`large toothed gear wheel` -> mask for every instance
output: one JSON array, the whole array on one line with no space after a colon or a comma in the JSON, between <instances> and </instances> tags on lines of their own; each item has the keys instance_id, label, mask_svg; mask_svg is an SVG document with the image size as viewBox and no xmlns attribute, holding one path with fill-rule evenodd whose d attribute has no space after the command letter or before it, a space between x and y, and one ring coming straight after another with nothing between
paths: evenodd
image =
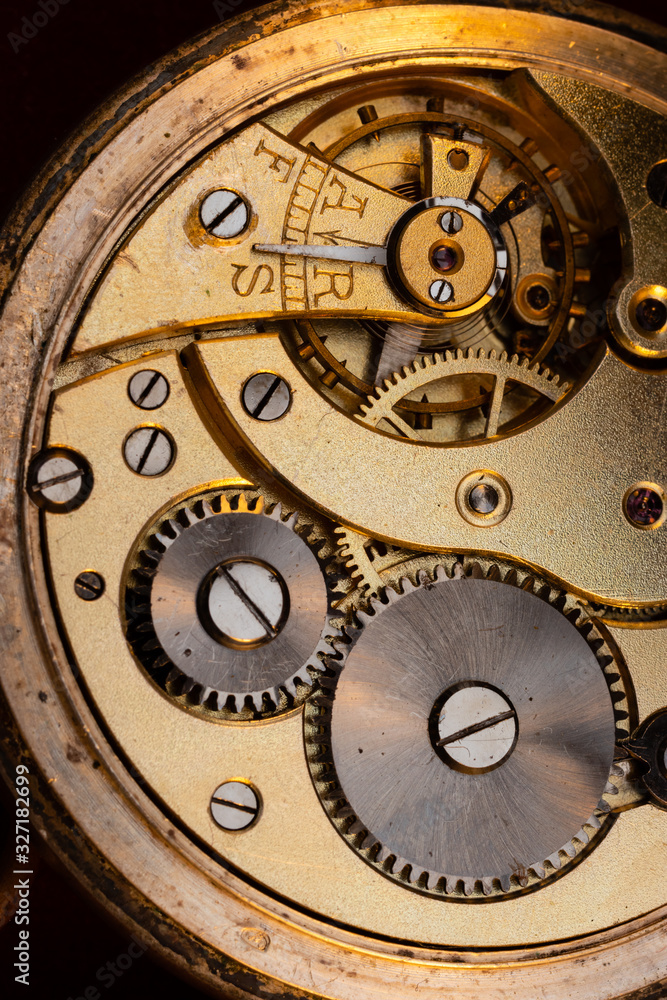
<instances>
[{"instance_id":1,"label":"large toothed gear wheel","mask_svg":"<svg viewBox=\"0 0 667 1000\"><path fill-rule=\"evenodd\" d=\"M486 415L483 437L490 438L502 431L502 414L505 395L513 383L526 387L545 400L555 405L571 387L547 369L532 363L528 357L508 356L505 351L500 354L470 349L419 357L410 365L390 377L361 405L358 417L370 426L384 429L415 440L428 439L432 415L440 410L438 404L429 401L426 393L429 387L444 379L465 376L491 377L494 383ZM423 392L421 413L429 419L429 424L408 424L404 415L396 413L396 408L408 397L417 392ZM515 417L512 422L514 429L518 425Z\"/></svg>"},{"instance_id":2,"label":"large toothed gear wheel","mask_svg":"<svg viewBox=\"0 0 667 1000\"><path fill-rule=\"evenodd\" d=\"M432 579L424 572L418 588L405 579L401 595L387 589L384 603L375 600L369 613L358 614L361 627L334 679L324 680L325 689L306 710L305 724L311 771L328 816L352 847L380 872L421 892L451 899L492 899L540 887L589 851L609 826L615 742L627 736L627 698L606 638L572 598L520 570L491 566L486 576L478 565L456 565L448 572L440 565Z\"/></svg>"},{"instance_id":3,"label":"large toothed gear wheel","mask_svg":"<svg viewBox=\"0 0 667 1000\"><path fill-rule=\"evenodd\" d=\"M322 658L334 652L333 641L341 633L329 623L329 596L323 567L316 554L323 541L308 543L305 538L312 529L304 526L296 513L284 518L280 504L268 510L261 494L249 504L244 494L228 498L223 494L212 500L202 499L161 523L150 548L143 549L126 600L129 640L137 656L169 693L230 717L249 712L266 717L299 704L310 694L315 678L323 671Z\"/></svg>"}]
</instances>

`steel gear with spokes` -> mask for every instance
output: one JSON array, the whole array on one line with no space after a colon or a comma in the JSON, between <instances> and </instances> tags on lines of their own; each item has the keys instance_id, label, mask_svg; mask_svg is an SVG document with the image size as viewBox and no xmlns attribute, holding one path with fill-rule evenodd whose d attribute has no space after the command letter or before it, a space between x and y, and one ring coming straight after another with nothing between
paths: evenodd
<instances>
[{"instance_id":1,"label":"steel gear with spokes","mask_svg":"<svg viewBox=\"0 0 667 1000\"><path fill-rule=\"evenodd\" d=\"M586 854L613 820L606 796L614 796L614 746L626 737L630 705L617 660L603 632L572 597L519 568L492 563L485 571L476 561L451 562L431 575L423 572L418 587L405 579L400 594L390 589L359 620L343 665L333 663L335 678L323 680L323 690L306 708L305 729L311 773L328 817L357 853L382 873L420 892L451 899L492 900L538 888Z\"/></svg>"},{"instance_id":2,"label":"steel gear with spokes","mask_svg":"<svg viewBox=\"0 0 667 1000\"><path fill-rule=\"evenodd\" d=\"M280 504L269 511L261 494L249 500L239 493L199 499L164 520L140 555L141 563L126 594L127 637L136 656L167 692L189 704L234 717L268 717L304 701L323 668L323 656L334 654L333 642L340 633L330 622L330 593L324 561L318 556L324 543L296 512L285 518Z\"/></svg>"}]
</instances>

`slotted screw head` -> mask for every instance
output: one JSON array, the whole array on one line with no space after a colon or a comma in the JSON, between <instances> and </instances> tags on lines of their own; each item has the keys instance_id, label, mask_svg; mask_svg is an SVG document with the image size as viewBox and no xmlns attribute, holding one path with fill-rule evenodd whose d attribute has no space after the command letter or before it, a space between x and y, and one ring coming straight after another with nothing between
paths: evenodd
<instances>
[{"instance_id":1,"label":"slotted screw head","mask_svg":"<svg viewBox=\"0 0 667 1000\"><path fill-rule=\"evenodd\" d=\"M494 770L506 760L515 748L518 732L517 716L514 708L504 694L484 683L469 682L456 686L437 700L432 713L435 726L431 726L435 750L453 769L476 773Z\"/></svg>"},{"instance_id":2,"label":"slotted screw head","mask_svg":"<svg viewBox=\"0 0 667 1000\"><path fill-rule=\"evenodd\" d=\"M166 431L156 427L140 427L131 433L125 441L124 450L125 460L130 469L139 475L150 477L158 476L166 472L172 464L175 454L175 445L171 438Z\"/></svg>"},{"instance_id":3,"label":"slotted screw head","mask_svg":"<svg viewBox=\"0 0 667 1000\"><path fill-rule=\"evenodd\" d=\"M75 591L78 597L85 601L90 602L98 600L103 595L105 588L105 581L101 575L92 571L87 571L82 573L76 578L74 586Z\"/></svg>"},{"instance_id":4,"label":"slotted screw head","mask_svg":"<svg viewBox=\"0 0 667 1000\"><path fill-rule=\"evenodd\" d=\"M249 559L235 558L219 565L205 581L202 590L203 606L212 627L213 637L225 644L230 644L237 648L258 646L271 641L278 635L286 620L289 604L288 591L280 574L270 565Z\"/></svg>"},{"instance_id":5,"label":"slotted screw head","mask_svg":"<svg viewBox=\"0 0 667 1000\"><path fill-rule=\"evenodd\" d=\"M251 785L242 781L232 780L223 783L217 788L212 797L210 807L212 818L221 829L232 832L239 832L250 828L258 819L261 806L259 795Z\"/></svg>"},{"instance_id":6,"label":"slotted screw head","mask_svg":"<svg viewBox=\"0 0 667 1000\"><path fill-rule=\"evenodd\" d=\"M449 235L459 233L463 226L463 219L457 212L451 211L447 211L441 217L440 222L442 229Z\"/></svg>"},{"instance_id":7,"label":"slotted screw head","mask_svg":"<svg viewBox=\"0 0 667 1000\"><path fill-rule=\"evenodd\" d=\"M256 419L264 421L273 421L285 415L291 404L292 395L291 390L287 382L276 374L263 372L250 377L243 388L242 396L243 404L248 414Z\"/></svg>"},{"instance_id":8,"label":"slotted screw head","mask_svg":"<svg viewBox=\"0 0 667 1000\"><path fill-rule=\"evenodd\" d=\"M50 448L39 454L31 464L28 476L27 489L32 500L36 505L54 513L67 513L75 510L87 500L93 488L93 478L92 471L87 461L77 452L62 448Z\"/></svg>"},{"instance_id":9,"label":"slotted screw head","mask_svg":"<svg viewBox=\"0 0 667 1000\"><path fill-rule=\"evenodd\" d=\"M442 280L435 280L430 287L430 295L434 302L441 304L447 303L453 297L453 288L449 282Z\"/></svg>"},{"instance_id":10,"label":"slotted screw head","mask_svg":"<svg viewBox=\"0 0 667 1000\"><path fill-rule=\"evenodd\" d=\"M244 198L236 192L228 189L220 189L205 197L200 207L200 216L202 224L209 234L221 239L232 239L242 234L248 226L250 219L250 213L249 208Z\"/></svg>"},{"instance_id":11,"label":"slotted screw head","mask_svg":"<svg viewBox=\"0 0 667 1000\"><path fill-rule=\"evenodd\" d=\"M149 369L137 372L131 379L128 386L128 392L131 400L137 407L147 410L153 410L161 407L168 399L170 388L168 380L159 372Z\"/></svg>"}]
</instances>

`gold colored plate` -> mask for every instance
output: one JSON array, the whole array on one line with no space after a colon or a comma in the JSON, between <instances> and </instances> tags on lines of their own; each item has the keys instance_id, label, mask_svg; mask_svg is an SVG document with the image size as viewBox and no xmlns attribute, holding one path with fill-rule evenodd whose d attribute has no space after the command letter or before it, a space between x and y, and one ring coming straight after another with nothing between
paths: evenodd
<instances>
[{"instance_id":1,"label":"gold colored plate","mask_svg":"<svg viewBox=\"0 0 667 1000\"><path fill-rule=\"evenodd\" d=\"M586 384L545 420L519 436L442 448L388 436L342 414L315 392L286 354L276 336L268 335L202 342L193 347L201 362L189 369L210 413L215 406L223 433L237 453L263 465L266 475L276 476L329 516L341 518L354 529L409 548L462 551L511 552L519 560L546 569L578 593L606 603L658 604L666 599L667 552L661 532L640 532L630 526L623 513L623 496L649 462L660 480L667 478L664 450L644 412L660 412L666 386L665 377L634 372L607 351ZM481 466L505 478L514 496L512 512L502 523L483 532L459 516L454 498L460 480ZM259 424L245 412L239 396L246 378L261 368L283 376L294 390L293 406L280 422ZM610 423L608 406L624 401L628 419ZM567 454L576 462L576 474L562 465Z\"/></svg>"}]
</instances>

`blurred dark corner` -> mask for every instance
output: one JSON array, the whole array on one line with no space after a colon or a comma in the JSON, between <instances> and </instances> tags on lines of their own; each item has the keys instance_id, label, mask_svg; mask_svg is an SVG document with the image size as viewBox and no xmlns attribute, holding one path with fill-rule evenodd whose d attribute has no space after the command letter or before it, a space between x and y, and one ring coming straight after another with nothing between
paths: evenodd
<instances>
[{"instance_id":1,"label":"blurred dark corner","mask_svg":"<svg viewBox=\"0 0 667 1000\"><path fill-rule=\"evenodd\" d=\"M113 0L112 4L93 0L61 0L58 13L28 41L19 43L16 52L7 36L21 32L24 17L32 17L40 8L37 0L0 0L0 113L2 144L0 167L0 220L4 220L36 172L76 127L111 94L156 59L219 22L212 0ZM609 5L667 25L667 3L663 0L619 0ZM236 9L240 11L261 6L256 0L248 0ZM581 0L573 0L573 10L581 9Z\"/></svg>"},{"instance_id":2,"label":"blurred dark corner","mask_svg":"<svg viewBox=\"0 0 667 1000\"><path fill-rule=\"evenodd\" d=\"M116 0L112 4L88 0L62 0L57 14L27 42L12 45L8 35L22 31L22 20L39 10L38 0L2 0L0 7L0 130L2 154L0 161L0 219L4 219L36 172L83 119L120 86L162 55L219 22L213 3L208 0ZM34 1000L62 1000L83 996L87 987L98 985L103 996L108 988L96 978L98 970L127 952L131 943L126 934L110 924L48 860L42 860L33 882L31 940L33 956L30 988L14 984L11 971L16 932L13 922L0 931L0 994L7 1000L22 996ZM116 979L110 993L119 1000L140 1000L158 995L163 1000L194 1000L203 994L173 977L144 954ZM667 3L663 0L621 0L610 5L667 26ZM0 801L0 839L3 844L8 836L5 796ZM238 10L246 10L260 5L250 0Z\"/></svg>"}]
</instances>

